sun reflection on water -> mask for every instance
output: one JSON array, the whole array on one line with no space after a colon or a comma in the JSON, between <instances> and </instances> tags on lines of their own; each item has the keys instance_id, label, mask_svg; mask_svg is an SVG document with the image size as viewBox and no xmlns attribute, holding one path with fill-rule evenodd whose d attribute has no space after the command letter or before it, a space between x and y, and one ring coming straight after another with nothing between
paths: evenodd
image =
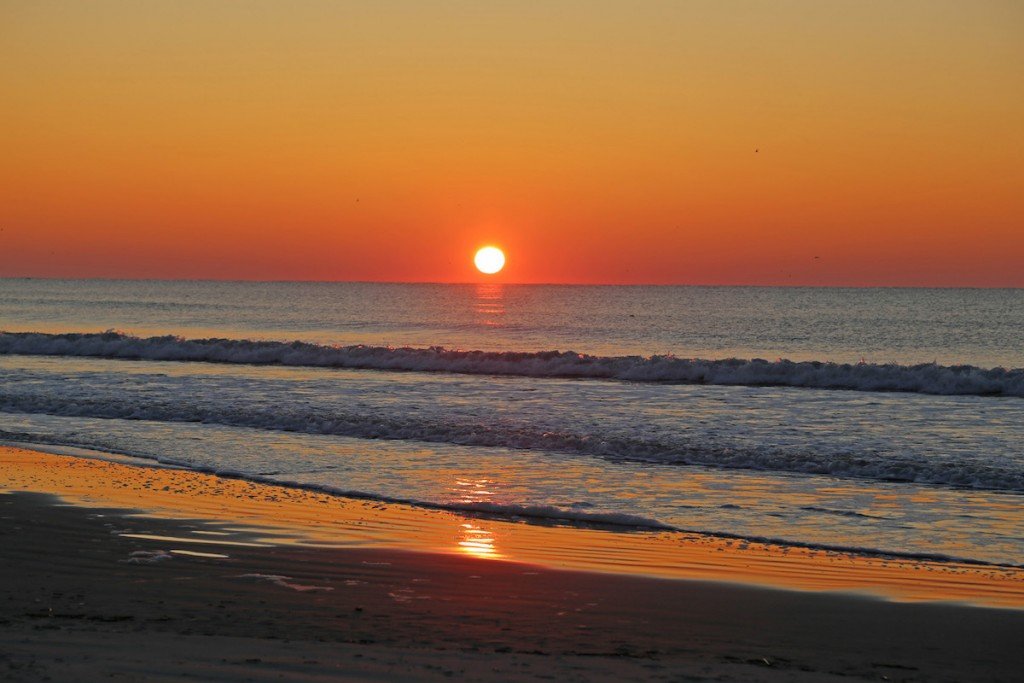
<instances>
[{"instance_id":1,"label":"sun reflection on water","mask_svg":"<svg viewBox=\"0 0 1024 683\"><path fill-rule=\"evenodd\" d=\"M488 501L490 497L495 495L496 491L492 490L494 481L486 478L474 479L473 480L459 478L455 480L451 490L454 500L460 503L474 503Z\"/></svg>"},{"instance_id":2,"label":"sun reflection on water","mask_svg":"<svg viewBox=\"0 0 1024 683\"><path fill-rule=\"evenodd\" d=\"M474 304L474 311L477 315L477 322L481 325L488 327L504 327L505 305L504 285L492 283L482 283L476 286L476 298Z\"/></svg>"},{"instance_id":3,"label":"sun reflection on water","mask_svg":"<svg viewBox=\"0 0 1024 683\"><path fill-rule=\"evenodd\" d=\"M467 521L458 526L456 538L456 544L459 552L480 558L495 559L502 557L495 547L495 537L492 531L477 521ZM454 479L450 489L452 501L464 505L490 502L496 494L496 482L488 478L479 478L459 477Z\"/></svg>"}]
</instances>

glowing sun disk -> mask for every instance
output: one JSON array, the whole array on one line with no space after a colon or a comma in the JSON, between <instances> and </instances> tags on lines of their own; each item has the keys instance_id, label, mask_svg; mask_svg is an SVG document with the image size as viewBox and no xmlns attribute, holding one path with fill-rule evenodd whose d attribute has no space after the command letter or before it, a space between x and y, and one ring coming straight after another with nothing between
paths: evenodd
<instances>
[{"instance_id":1,"label":"glowing sun disk","mask_svg":"<svg viewBox=\"0 0 1024 683\"><path fill-rule=\"evenodd\" d=\"M499 249L492 246L488 246L482 248L477 251L474 258L474 262L478 270L485 274L494 274L501 271L505 264L505 254Z\"/></svg>"}]
</instances>

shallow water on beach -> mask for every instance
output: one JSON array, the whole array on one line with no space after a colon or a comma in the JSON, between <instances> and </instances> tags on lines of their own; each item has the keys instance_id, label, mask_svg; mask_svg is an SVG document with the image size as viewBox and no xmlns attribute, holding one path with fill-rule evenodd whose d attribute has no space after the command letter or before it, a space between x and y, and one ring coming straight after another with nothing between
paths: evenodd
<instances>
[{"instance_id":1,"label":"shallow water on beach","mask_svg":"<svg viewBox=\"0 0 1024 683\"><path fill-rule=\"evenodd\" d=\"M702 531L803 544L1024 565L1024 399L1019 329L1024 329L1024 292L1016 290L860 290L654 287L574 287L247 283L74 282L4 280L0 282L0 329L36 336L0 335L0 439L75 445L346 494L527 518ZM222 339L216 345L192 346L175 338L141 341L127 335ZM482 354L405 351L395 344L423 349L441 345ZM731 357L767 359L761 364L715 364ZM112 328L121 334L76 338ZM546 354L558 348L589 356ZM304 346L256 343L306 341Z\"/></svg>"}]
</instances>

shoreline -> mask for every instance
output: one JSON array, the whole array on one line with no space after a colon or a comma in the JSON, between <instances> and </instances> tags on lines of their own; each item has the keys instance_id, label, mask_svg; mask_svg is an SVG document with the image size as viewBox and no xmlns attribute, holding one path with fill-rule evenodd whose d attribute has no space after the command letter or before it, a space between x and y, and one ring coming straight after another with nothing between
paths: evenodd
<instances>
[{"instance_id":1,"label":"shoreline","mask_svg":"<svg viewBox=\"0 0 1024 683\"><path fill-rule=\"evenodd\" d=\"M54 453L0 445L0 491L27 491L55 495L70 505L111 508L140 516L225 524L248 529L246 539L269 545L336 548L377 548L469 556L488 561L508 561L559 569L663 579L707 581L782 590L854 594L898 602L957 602L974 606L1024 609L1024 568L869 554L748 540L686 532L614 529L566 524L533 519L499 520L491 516L339 496L316 491L180 469L109 453L103 458L82 457L85 450L56 448Z\"/></svg>"},{"instance_id":2,"label":"shoreline","mask_svg":"<svg viewBox=\"0 0 1024 683\"><path fill-rule=\"evenodd\" d=\"M1022 594L1020 576L996 580L964 567L886 568L882 563L771 547L738 549L715 539L676 544L648 535L493 522L432 511L346 500L175 469L157 469L0 447L0 583L0 676L9 680L195 677L228 681L332 678L425 680L680 680L1009 680L1018 674L1017 636L1024 631L1024 609L981 608L962 604L899 601L854 593L852 579L923 584L930 599L973 591L1008 602ZM585 570L557 544L542 561L524 561L521 549L532 543L556 543L584 539L607 564L602 571ZM621 563L642 550L667 576L637 576ZM562 567L550 561L562 552Z\"/></svg>"}]
</instances>

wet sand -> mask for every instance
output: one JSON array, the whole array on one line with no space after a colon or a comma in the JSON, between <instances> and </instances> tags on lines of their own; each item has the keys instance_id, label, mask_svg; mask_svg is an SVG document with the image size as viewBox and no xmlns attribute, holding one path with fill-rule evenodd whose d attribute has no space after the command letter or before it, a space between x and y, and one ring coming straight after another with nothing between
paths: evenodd
<instances>
[{"instance_id":1,"label":"wet sand","mask_svg":"<svg viewBox=\"0 0 1024 683\"><path fill-rule=\"evenodd\" d=\"M720 539L705 539L687 555L678 539L590 530L537 527L340 499L176 470L160 470L0 448L0 563L0 677L15 680L177 679L233 680L438 680L454 678L492 680L1014 680L1019 674L1024 610L888 600L820 592L821 585L859 583L866 592L873 576L885 585L919 582L929 585L909 601L942 595L959 600L974 589L974 601L1021 605L1021 572L927 565L912 570L879 558L851 559L768 546L740 548ZM640 553L646 546L665 579L609 573L618 562ZM795 591L766 587L774 553L781 585L815 574L844 576ZM557 569L551 558L563 556L565 566L598 562L603 554L612 559L602 572ZM523 563L519 547L547 543L543 556ZM589 553L557 545L573 541L593 545ZM708 581L717 567L729 583Z\"/></svg>"}]
</instances>

